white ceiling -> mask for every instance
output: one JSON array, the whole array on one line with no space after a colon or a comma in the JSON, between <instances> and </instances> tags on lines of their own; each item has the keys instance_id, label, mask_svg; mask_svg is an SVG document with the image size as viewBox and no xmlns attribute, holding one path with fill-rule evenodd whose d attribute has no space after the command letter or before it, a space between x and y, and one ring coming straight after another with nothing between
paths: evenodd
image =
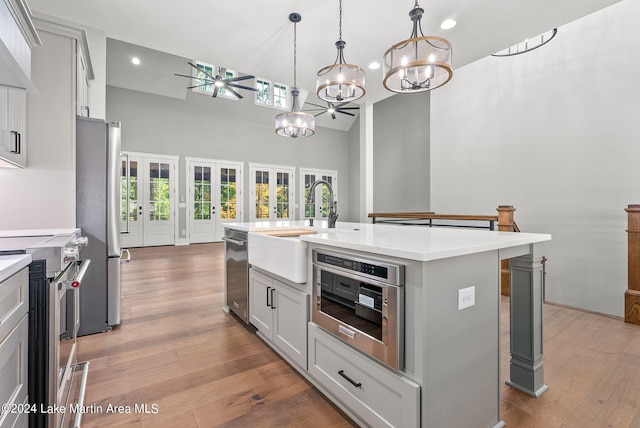
<instances>
[{"instance_id":1,"label":"white ceiling","mask_svg":"<svg viewBox=\"0 0 640 428\"><path fill-rule=\"evenodd\" d=\"M287 18L291 12L301 13L303 19L297 26L297 86L312 92L308 101L322 103L315 98L315 74L321 67L334 63L336 53L334 42L338 39L338 0L303 1L299 0L241 1L189 0L176 1L140 0L26 0L34 11L105 30L108 37L127 43L110 43L108 48L120 50L108 54L108 59L120 58L126 62L139 46L172 54L180 58L195 59L284 83L293 84L293 25ZM445 37L453 44L454 81L455 69L528 38L564 24L619 1L618 0L423 0L419 4L425 11L422 23L423 34ZM380 60L385 51L393 44L410 37L411 23L408 13L414 7L414 0L343 0L343 38L346 42L345 55L347 61L367 69L367 95L359 101L375 102L392 95L382 87L382 70L368 70L368 63ZM155 68L175 81L174 73L189 72L189 67L169 70L155 63ZM447 18L454 18L459 24L451 30L440 30L440 23ZM328 126L348 129L351 122L347 120L344 125L328 124ZM143 59L142 67L147 67L147 79L151 64ZM178 84L187 87L185 79Z\"/></svg>"}]
</instances>

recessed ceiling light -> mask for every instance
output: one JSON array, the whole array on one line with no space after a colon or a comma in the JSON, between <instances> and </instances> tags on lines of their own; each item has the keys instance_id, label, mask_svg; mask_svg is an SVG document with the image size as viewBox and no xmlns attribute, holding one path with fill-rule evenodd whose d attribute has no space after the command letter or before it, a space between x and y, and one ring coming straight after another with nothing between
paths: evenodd
<instances>
[{"instance_id":1,"label":"recessed ceiling light","mask_svg":"<svg viewBox=\"0 0 640 428\"><path fill-rule=\"evenodd\" d=\"M140 59L137 57L133 57L131 60L131 62L135 65L140 65Z\"/></svg>"},{"instance_id":2,"label":"recessed ceiling light","mask_svg":"<svg viewBox=\"0 0 640 428\"><path fill-rule=\"evenodd\" d=\"M368 65L369 69L375 70L380 68L381 64L377 62L373 62Z\"/></svg>"},{"instance_id":3,"label":"recessed ceiling light","mask_svg":"<svg viewBox=\"0 0 640 428\"><path fill-rule=\"evenodd\" d=\"M440 27L441 29L446 30L451 29L456 26L457 22L453 19L445 19L447 20L443 21Z\"/></svg>"}]
</instances>

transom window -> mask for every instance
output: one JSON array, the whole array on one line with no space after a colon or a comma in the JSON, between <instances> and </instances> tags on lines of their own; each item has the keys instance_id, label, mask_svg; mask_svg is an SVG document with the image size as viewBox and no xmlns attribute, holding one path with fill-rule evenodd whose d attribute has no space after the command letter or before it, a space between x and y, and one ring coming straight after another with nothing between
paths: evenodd
<instances>
[{"instance_id":1,"label":"transom window","mask_svg":"<svg viewBox=\"0 0 640 428\"><path fill-rule=\"evenodd\" d=\"M256 78L256 89L258 90L255 95L255 104L257 105L270 107L282 110L288 110L290 106L288 104L289 86L284 84L274 82L260 78Z\"/></svg>"},{"instance_id":2,"label":"transom window","mask_svg":"<svg viewBox=\"0 0 640 428\"><path fill-rule=\"evenodd\" d=\"M205 80L210 78L207 74L214 77L219 74L219 67L199 61L194 61L197 69L193 69L194 76L195 78L193 92L209 95L212 95L214 90L214 86ZM217 97L221 96L230 99L237 100L238 98L224 88L222 87L218 89ZM223 77L224 79L236 77L238 73L227 68Z\"/></svg>"}]
</instances>

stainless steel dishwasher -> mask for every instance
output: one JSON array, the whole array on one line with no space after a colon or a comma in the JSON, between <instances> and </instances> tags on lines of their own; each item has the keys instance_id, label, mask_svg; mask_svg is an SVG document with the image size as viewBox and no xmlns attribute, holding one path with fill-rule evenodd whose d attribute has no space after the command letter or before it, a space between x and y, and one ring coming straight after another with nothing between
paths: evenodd
<instances>
[{"instance_id":1,"label":"stainless steel dishwasher","mask_svg":"<svg viewBox=\"0 0 640 428\"><path fill-rule=\"evenodd\" d=\"M247 232L226 228L223 240L225 243L225 276L226 298L226 306L246 323L249 324L248 311L248 253Z\"/></svg>"}]
</instances>

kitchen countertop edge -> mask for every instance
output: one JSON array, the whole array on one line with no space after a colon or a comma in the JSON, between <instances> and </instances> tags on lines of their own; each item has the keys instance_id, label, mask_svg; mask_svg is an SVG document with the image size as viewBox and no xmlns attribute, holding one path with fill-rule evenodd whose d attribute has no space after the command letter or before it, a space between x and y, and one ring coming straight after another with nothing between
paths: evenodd
<instances>
[{"instance_id":1,"label":"kitchen countertop edge","mask_svg":"<svg viewBox=\"0 0 640 428\"><path fill-rule=\"evenodd\" d=\"M18 254L16 255L8 255L0 256L0 282L4 281L31 263L32 259L31 255L27 254Z\"/></svg>"},{"instance_id":2,"label":"kitchen countertop edge","mask_svg":"<svg viewBox=\"0 0 640 428\"><path fill-rule=\"evenodd\" d=\"M375 224L338 222L335 229L328 229L325 222L316 222L317 234L300 235L299 239L304 242L349 250L360 251L419 261L428 261L545 242L551 240L551 234L488 231L484 230L448 228L433 228L414 226L382 225ZM233 223L224 226L232 229L252 232L283 228L311 228L306 221L273 221L267 222Z\"/></svg>"}]
</instances>

